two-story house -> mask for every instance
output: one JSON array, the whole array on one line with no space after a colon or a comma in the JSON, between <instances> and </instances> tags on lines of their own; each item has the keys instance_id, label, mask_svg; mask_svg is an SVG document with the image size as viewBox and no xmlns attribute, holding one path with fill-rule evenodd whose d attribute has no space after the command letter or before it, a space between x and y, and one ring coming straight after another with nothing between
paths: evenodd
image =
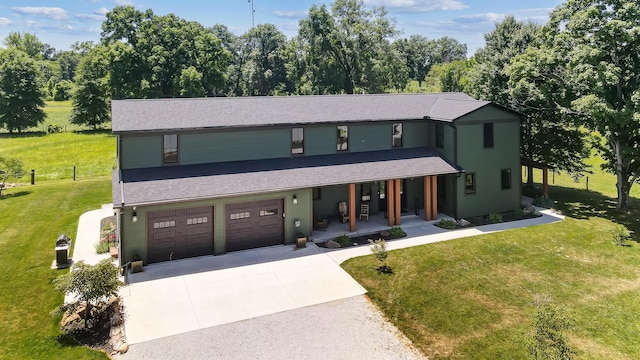
<instances>
[{"instance_id":1,"label":"two-story house","mask_svg":"<svg viewBox=\"0 0 640 360\"><path fill-rule=\"evenodd\" d=\"M296 232L311 233L315 219L338 216L339 204L347 205L349 214L355 214L363 202L369 204L371 215L384 214L390 226L400 223L400 214L418 210L426 221L438 219L438 213L460 218L514 210L520 206L519 114L496 104L476 100L463 93L399 94L137 100L116 100L112 102L112 129L117 138L117 168L113 174L113 204L116 211L122 263L137 255L149 263L203 255L215 255L238 250L293 242ZM348 219L351 232L357 228L356 216Z\"/></svg>"}]
</instances>

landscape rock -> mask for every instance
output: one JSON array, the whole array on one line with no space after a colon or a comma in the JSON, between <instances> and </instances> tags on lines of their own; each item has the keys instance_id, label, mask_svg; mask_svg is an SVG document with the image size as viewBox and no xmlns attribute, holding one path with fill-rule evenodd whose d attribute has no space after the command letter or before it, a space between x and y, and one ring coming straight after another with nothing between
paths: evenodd
<instances>
[{"instance_id":1,"label":"landscape rock","mask_svg":"<svg viewBox=\"0 0 640 360\"><path fill-rule=\"evenodd\" d=\"M389 231L383 230L385 231L381 231L380 234L381 236L386 237L387 237L391 235Z\"/></svg>"},{"instance_id":2,"label":"landscape rock","mask_svg":"<svg viewBox=\"0 0 640 360\"><path fill-rule=\"evenodd\" d=\"M328 248L334 249L335 248L339 248L341 247L340 244L335 241L331 240L330 240L325 243L325 246Z\"/></svg>"},{"instance_id":3,"label":"landscape rock","mask_svg":"<svg viewBox=\"0 0 640 360\"><path fill-rule=\"evenodd\" d=\"M461 227L465 227L470 225L470 222L464 219L461 219L457 220L456 224Z\"/></svg>"}]
</instances>

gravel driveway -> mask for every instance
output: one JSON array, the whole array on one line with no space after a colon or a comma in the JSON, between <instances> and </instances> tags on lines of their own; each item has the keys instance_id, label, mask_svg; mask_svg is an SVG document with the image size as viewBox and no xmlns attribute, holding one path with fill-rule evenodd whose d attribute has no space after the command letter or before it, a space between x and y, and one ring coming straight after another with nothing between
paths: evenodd
<instances>
[{"instance_id":1,"label":"gravel driveway","mask_svg":"<svg viewBox=\"0 0 640 360\"><path fill-rule=\"evenodd\" d=\"M117 355L114 359L243 359L357 359L379 360L427 359L411 346L409 340L384 318L365 296L354 297L222 325L131 345L127 354Z\"/></svg>"}]
</instances>

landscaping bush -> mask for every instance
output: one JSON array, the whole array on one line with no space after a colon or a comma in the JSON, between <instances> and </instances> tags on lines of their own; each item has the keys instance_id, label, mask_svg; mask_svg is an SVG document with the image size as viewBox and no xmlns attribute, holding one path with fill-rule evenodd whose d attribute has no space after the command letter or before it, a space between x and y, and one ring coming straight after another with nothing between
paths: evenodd
<instances>
[{"instance_id":1,"label":"landscaping bush","mask_svg":"<svg viewBox=\"0 0 640 360\"><path fill-rule=\"evenodd\" d=\"M345 234L342 235L337 237L336 237L335 241L340 244L341 247L345 247L353 245L349 237Z\"/></svg>"},{"instance_id":2,"label":"landscaping bush","mask_svg":"<svg viewBox=\"0 0 640 360\"><path fill-rule=\"evenodd\" d=\"M97 242L94 246L96 250L96 253L101 254L107 253L109 250L109 243L101 240L102 241Z\"/></svg>"},{"instance_id":3,"label":"landscaping bush","mask_svg":"<svg viewBox=\"0 0 640 360\"><path fill-rule=\"evenodd\" d=\"M625 242L630 238L630 234L628 229L625 226L621 225L617 226L611 230L611 233L615 244L621 246L625 246Z\"/></svg>"},{"instance_id":4,"label":"landscaping bush","mask_svg":"<svg viewBox=\"0 0 640 360\"><path fill-rule=\"evenodd\" d=\"M548 359L569 360L574 358L575 352L570 348L567 337L563 332L574 328L573 321L565 316L560 308L552 304L543 304L538 307L532 317L532 325L533 327L530 342L528 346L529 352L534 359Z\"/></svg>"},{"instance_id":5,"label":"landscaping bush","mask_svg":"<svg viewBox=\"0 0 640 360\"><path fill-rule=\"evenodd\" d=\"M374 241L372 240L368 240L371 244L371 251L380 263L380 265L377 269L378 273L384 273L388 274L392 273L392 269L386 265L386 260L388 256L388 253L386 249L386 241L380 238L380 239Z\"/></svg>"},{"instance_id":6,"label":"landscaping bush","mask_svg":"<svg viewBox=\"0 0 640 360\"><path fill-rule=\"evenodd\" d=\"M495 213L490 213L487 217L488 222L494 224L503 222L503 220L502 215Z\"/></svg>"},{"instance_id":7,"label":"landscaping bush","mask_svg":"<svg viewBox=\"0 0 640 360\"><path fill-rule=\"evenodd\" d=\"M443 217L437 225L439 227L445 229L455 229L456 227L456 222L450 219L445 219Z\"/></svg>"},{"instance_id":8,"label":"landscaping bush","mask_svg":"<svg viewBox=\"0 0 640 360\"><path fill-rule=\"evenodd\" d=\"M398 226L394 226L396 227L392 227L389 231L391 237L394 238L399 238L404 237L406 236L406 232L400 227Z\"/></svg>"}]
</instances>

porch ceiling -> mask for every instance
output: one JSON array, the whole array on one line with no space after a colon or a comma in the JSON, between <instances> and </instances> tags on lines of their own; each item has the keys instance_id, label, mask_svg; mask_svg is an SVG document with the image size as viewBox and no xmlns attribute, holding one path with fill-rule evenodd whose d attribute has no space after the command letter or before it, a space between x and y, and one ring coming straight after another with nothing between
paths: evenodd
<instances>
[{"instance_id":1,"label":"porch ceiling","mask_svg":"<svg viewBox=\"0 0 640 360\"><path fill-rule=\"evenodd\" d=\"M176 202L293 190L297 189L351 183L358 183L382 180L459 173L457 169L432 148L414 148L382 151L310 156L299 156L288 158L195 165L188 165L114 171L113 178L113 204L117 207Z\"/></svg>"}]
</instances>

